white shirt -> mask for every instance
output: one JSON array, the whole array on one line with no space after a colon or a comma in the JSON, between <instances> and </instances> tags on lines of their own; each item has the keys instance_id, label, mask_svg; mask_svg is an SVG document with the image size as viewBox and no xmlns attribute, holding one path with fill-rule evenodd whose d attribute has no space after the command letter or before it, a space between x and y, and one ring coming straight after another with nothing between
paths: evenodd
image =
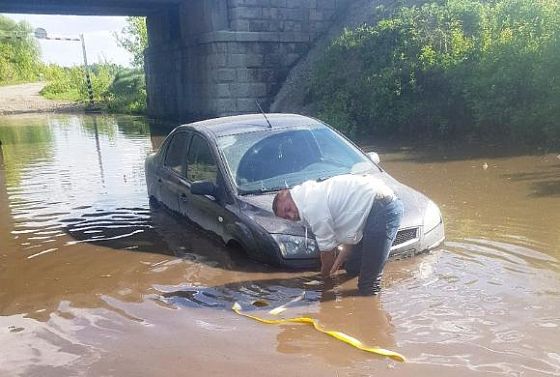
<instances>
[{"instance_id":1,"label":"white shirt","mask_svg":"<svg viewBox=\"0 0 560 377\"><path fill-rule=\"evenodd\" d=\"M375 199L394 195L393 191L380 180L370 175L353 175L349 174L333 177L322 182L308 181L294 187L289 191L299 211L300 218L308 223L314 234L321 251L329 251L341 244L357 244L362 238L365 223Z\"/></svg>"}]
</instances>

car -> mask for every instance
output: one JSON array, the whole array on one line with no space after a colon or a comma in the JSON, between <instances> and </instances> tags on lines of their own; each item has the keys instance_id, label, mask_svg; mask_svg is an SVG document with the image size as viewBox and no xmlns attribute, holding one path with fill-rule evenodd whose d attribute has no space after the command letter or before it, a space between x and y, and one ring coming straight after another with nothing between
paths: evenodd
<instances>
[{"instance_id":1,"label":"car","mask_svg":"<svg viewBox=\"0 0 560 377\"><path fill-rule=\"evenodd\" d=\"M405 211L389 257L397 257L415 255L438 247L444 241L444 225L440 210L435 203L419 192L397 181L379 166L379 156L373 152L367 154L343 135L320 120L296 114L267 114L263 113L217 118L179 126L168 135L157 152L149 155L145 162L147 189L150 200L160 203L221 239L226 245L241 248L252 258L265 263L295 268L310 268L319 265L319 250L313 234L305 224L276 217L272 210L272 200L279 190L292 187L308 180L324 180L341 174L366 174L378 177L391 187L403 202Z\"/></svg>"}]
</instances>

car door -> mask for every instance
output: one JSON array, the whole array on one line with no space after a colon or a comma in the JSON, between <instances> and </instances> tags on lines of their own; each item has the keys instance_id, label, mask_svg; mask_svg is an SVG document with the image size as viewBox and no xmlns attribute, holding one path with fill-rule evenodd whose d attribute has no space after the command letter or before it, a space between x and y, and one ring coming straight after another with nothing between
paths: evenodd
<instances>
[{"instance_id":1,"label":"car door","mask_svg":"<svg viewBox=\"0 0 560 377\"><path fill-rule=\"evenodd\" d=\"M190 132L179 131L175 133L167 146L163 163L158 176L158 187L160 199L166 206L172 210L181 212L181 203L180 198L187 184L186 179L186 164L187 146L190 139Z\"/></svg>"},{"instance_id":2,"label":"car door","mask_svg":"<svg viewBox=\"0 0 560 377\"><path fill-rule=\"evenodd\" d=\"M213 150L204 136L194 132L189 144L186 162L186 177L189 187L191 183L198 181L211 181L216 187L215 196L205 195L193 195L190 190L185 190L184 194L188 199L181 203L183 207L182 212L186 214L189 219L207 230L213 232L225 240L225 227L232 215L225 208L227 200L227 190L215 156Z\"/></svg>"}]
</instances>

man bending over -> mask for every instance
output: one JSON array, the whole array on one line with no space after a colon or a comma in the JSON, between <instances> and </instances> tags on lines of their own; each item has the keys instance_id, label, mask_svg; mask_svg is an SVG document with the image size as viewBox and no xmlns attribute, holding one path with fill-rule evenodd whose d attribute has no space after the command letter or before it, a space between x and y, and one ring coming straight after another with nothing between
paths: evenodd
<instances>
[{"instance_id":1,"label":"man bending over","mask_svg":"<svg viewBox=\"0 0 560 377\"><path fill-rule=\"evenodd\" d=\"M342 264L350 276L358 276L358 290L361 295L374 295L379 292L381 275L397 232L403 212L403 205L391 189L380 180L372 176L347 174L333 177L321 182L307 181L289 190L282 190L274 197L273 210L277 216L294 221L303 220L310 226L320 249L321 271L324 277L332 276ZM336 252L339 246L343 246L343 250L337 257Z\"/></svg>"}]
</instances>

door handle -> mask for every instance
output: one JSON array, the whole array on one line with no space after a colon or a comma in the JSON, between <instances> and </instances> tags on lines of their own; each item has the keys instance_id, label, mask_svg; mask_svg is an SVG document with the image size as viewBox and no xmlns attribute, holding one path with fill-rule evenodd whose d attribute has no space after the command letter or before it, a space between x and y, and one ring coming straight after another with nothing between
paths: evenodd
<instances>
[{"instance_id":1,"label":"door handle","mask_svg":"<svg viewBox=\"0 0 560 377\"><path fill-rule=\"evenodd\" d=\"M181 193L180 198L181 200L185 202L188 201L188 198L186 194L185 193Z\"/></svg>"},{"instance_id":2,"label":"door handle","mask_svg":"<svg viewBox=\"0 0 560 377\"><path fill-rule=\"evenodd\" d=\"M162 183L162 179L160 178L157 179L158 183Z\"/></svg>"}]
</instances>

